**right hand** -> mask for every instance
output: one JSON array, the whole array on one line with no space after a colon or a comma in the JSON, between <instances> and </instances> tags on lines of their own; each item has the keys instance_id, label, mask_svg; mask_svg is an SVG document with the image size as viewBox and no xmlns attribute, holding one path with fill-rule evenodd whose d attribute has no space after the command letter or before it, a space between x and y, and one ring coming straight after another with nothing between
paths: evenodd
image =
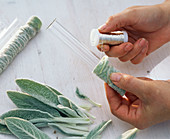
<instances>
[{"instance_id":1,"label":"right hand","mask_svg":"<svg viewBox=\"0 0 170 139\"><path fill-rule=\"evenodd\" d=\"M168 0L162 4L150 6L136 6L128 8L120 13L117 14L110 17L103 26L100 27L99 30L102 33L109 33L118 30L125 30L128 32L129 38L129 42L124 43L116 46L100 45L96 47L101 51L105 52L107 56L114 57L118 57L121 61L125 62L129 60L134 64L136 64L140 63L143 59L145 57L166 43L170 40L170 1Z\"/></svg>"}]
</instances>

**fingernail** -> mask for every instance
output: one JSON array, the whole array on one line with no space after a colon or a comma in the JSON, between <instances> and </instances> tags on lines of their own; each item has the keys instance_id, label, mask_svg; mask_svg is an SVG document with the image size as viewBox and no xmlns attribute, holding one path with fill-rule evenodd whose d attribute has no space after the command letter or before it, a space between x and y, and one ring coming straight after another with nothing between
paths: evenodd
<instances>
[{"instance_id":1,"label":"fingernail","mask_svg":"<svg viewBox=\"0 0 170 139\"><path fill-rule=\"evenodd\" d=\"M106 28L106 24L102 25L98 28L101 32L102 31Z\"/></svg>"},{"instance_id":2,"label":"fingernail","mask_svg":"<svg viewBox=\"0 0 170 139\"><path fill-rule=\"evenodd\" d=\"M142 38L139 43L139 44L142 48L146 43L146 39L144 38Z\"/></svg>"},{"instance_id":3,"label":"fingernail","mask_svg":"<svg viewBox=\"0 0 170 139\"><path fill-rule=\"evenodd\" d=\"M122 76L123 75L121 75L117 73L113 73L110 75L110 79L115 82L119 82Z\"/></svg>"},{"instance_id":4,"label":"fingernail","mask_svg":"<svg viewBox=\"0 0 170 139\"><path fill-rule=\"evenodd\" d=\"M124 49L127 53L129 51L132 49L132 45L131 44L127 44Z\"/></svg>"}]
</instances>

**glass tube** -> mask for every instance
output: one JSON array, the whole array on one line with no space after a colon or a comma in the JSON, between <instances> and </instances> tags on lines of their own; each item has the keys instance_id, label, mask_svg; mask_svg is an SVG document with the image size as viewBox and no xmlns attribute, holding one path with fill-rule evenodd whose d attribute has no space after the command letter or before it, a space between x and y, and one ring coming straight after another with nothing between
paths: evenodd
<instances>
[{"instance_id":1,"label":"glass tube","mask_svg":"<svg viewBox=\"0 0 170 139\"><path fill-rule=\"evenodd\" d=\"M99 58L91 51L81 42L76 38L67 30L57 21L55 20L49 25L48 30L50 31L57 37L61 40L79 56L84 61L93 69L99 61Z\"/></svg>"}]
</instances>

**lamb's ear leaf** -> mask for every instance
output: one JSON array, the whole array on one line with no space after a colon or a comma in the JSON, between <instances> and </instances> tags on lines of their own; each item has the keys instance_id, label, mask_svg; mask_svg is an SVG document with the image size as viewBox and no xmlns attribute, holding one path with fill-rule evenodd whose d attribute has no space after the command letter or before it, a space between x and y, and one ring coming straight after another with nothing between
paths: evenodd
<instances>
[{"instance_id":1,"label":"lamb's ear leaf","mask_svg":"<svg viewBox=\"0 0 170 139\"><path fill-rule=\"evenodd\" d=\"M48 125L54 129L55 129L66 135L75 136L83 136L87 134L88 132L87 131L83 131L71 128L67 127L67 125L66 124L54 123L48 123Z\"/></svg>"},{"instance_id":2,"label":"lamb's ear leaf","mask_svg":"<svg viewBox=\"0 0 170 139\"><path fill-rule=\"evenodd\" d=\"M86 138L87 139L96 139L97 136L101 134L104 130L112 121L110 120L106 121L105 121L100 124L90 131Z\"/></svg>"},{"instance_id":3,"label":"lamb's ear leaf","mask_svg":"<svg viewBox=\"0 0 170 139\"><path fill-rule=\"evenodd\" d=\"M18 108L33 109L35 109L47 112L55 117L59 117L61 116L59 112L54 108L48 105L47 105L33 97L28 94L14 91L7 91L7 94L8 96Z\"/></svg>"},{"instance_id":4,"label":"lamb's ear leaf","mask_svg":"<svg viewBox=\"0 0 170 139\"><path fill-rule=\"evenodd\" d=\"M10 117L16 117L21 118L26 120L30 120L40 118L54 118L52 115L46 112L38 110L33 109L29 109L17 108L18 109L14 109L9 111L5 113L0 116L0 122L1 124L5 124L5 118Z\"/></svg>"},{"instance_id":5,"label":"lamb's ear leaf","mask_svg":"<svg viewBox=\"0 0 170 139\"><path fill-rule=\"evenodd\" d=\"M38 129L38 128L28 121L20 118L12 117L8 117L10 118L6 118L5 121L6 124L9 130L16 136L20 139L27 138L37 138L46 139L50 139L50 137L45 134L45 133Z\"/></svg>"},{"instance_id":6,"label":"lamb's ear leaf","mask_svg":"<svg viewBox=\"0 0 170 139\"><path fill-rule=\"evenodd\" d=\"M27 93L33 97L46 104L52 107L56 108L59 103L58 100L58 96L50 89L45 85L39 83L32 80L26 79L17 79L16 82L19 87L20 87L23 92Z\"/></svg>"}]
</instances>

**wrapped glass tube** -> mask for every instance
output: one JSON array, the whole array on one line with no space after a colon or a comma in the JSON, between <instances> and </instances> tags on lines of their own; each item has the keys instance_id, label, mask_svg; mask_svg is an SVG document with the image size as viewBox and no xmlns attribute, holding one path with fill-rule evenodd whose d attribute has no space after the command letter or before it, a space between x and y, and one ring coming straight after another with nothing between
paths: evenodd
<instances>
[{"instance_id":1,"label":"wrapped glass tube","mask_svg":"<svg viewBox=\"0 0 170 139\"><path fill-rule=\"evenodd\" d=\"M1 40L0 45L3 46L0 51L0 74L5 70L14 59L26 46L29 41L37 34L41 27L41 23L42 24L38 17L34 16L32 16L27 22L25 25L18 27L19 23L18 20L14 20L11 25L7 28L6 28L2 31L0 35L1 35L0 40Z\"/></svg>"}]
</instances>

